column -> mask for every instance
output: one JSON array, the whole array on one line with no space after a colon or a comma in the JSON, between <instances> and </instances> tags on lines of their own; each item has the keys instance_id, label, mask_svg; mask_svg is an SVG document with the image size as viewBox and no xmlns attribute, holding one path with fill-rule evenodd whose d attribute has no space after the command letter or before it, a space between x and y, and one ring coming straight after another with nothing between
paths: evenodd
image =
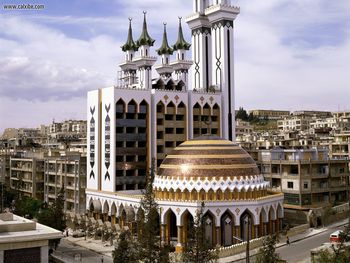
<instances>
[{"instance_id":1,"label":"column","mask_svg":"<svg viewBox=\"0 0 350 263\"><path fill-rule=\"evenodd\" d=\"M113 215L111 217L111 224L114 225L116 224L116 217L117 216Z\"/></svg>"},{"instance_id":2,"label":"column","mask_svg":"<svg viewBox=\"0 0 350 263\"><path fill-rule=\"evenodd\" d=\"M259 224L255 225L255 234L254 238L259 238Z\"/></svg>"},{"instance_id":3,"label":"column","mask_svg":"<svg viewBox=\"0 0 350 263\"><path fill-rule=\"evenodd\" d=\"M183 226L177 226L177 238L176 253L182 253L183 251L183 247L182 243L183 241L182 237L183 233L182 234L183 230Z\"/></svg>"},{"instance_id":4,"label":"column","mask_svg":"<svg viewBox=\"0 0 350 263\"><path fill-rule=\"evenodd\" d=\"M264 235L267 235L267 228L268 222L264 222L264 228L263 226Z\"/></svg>"},{"instance_id":5,"label":"column","mask_svg":"<svg viewBox=\"0 0 350 263\"><path fill-rule=\"evenodd\" d=\"M43 263L47 263L49 261L48 252L48 246L43 246L40 248L41 260L40 262Z\"/></svg>"},{"instance_id":6,"label":"column","mask_svg":"<svg viewBox=\"0 0 350 263\"><path fill-rule=\"evenodd\" d=\"M161 230L160 228L161 233L160 231L161 239L161 245L163 246L166 242L166 224L161 224Z\"/></svg>"},{"instance_id":7,"label":"column","mask_svg":"<svg viewBox=\"0 0 350 263\"><path fill-rule=\"evenodd\" d=\"M220 226L216 226L216 244L220 246L221 246L221 228Z\"/></svg>"},{"instance_id":8,"label":"column","mask_svg":"<svg viewBox=\"0 0 350 263\"><path fill-rule=\"evenodd\" d=\"M240 226L235 226L236 232L235 230L236 236L236 237L241 238L241 235ZM239 242L238 239L237 241Z\"/></svg>"},{"instance_id":9,"label":"column","mask_svg":"<svg viewBox=\"0 0 350 263\"><path fill-rule=\"evenodd\" d=\"M3 263L4 261L4 251L2 251L4 250L0 251L0 263Z\"/></svg>"}]
</instances>

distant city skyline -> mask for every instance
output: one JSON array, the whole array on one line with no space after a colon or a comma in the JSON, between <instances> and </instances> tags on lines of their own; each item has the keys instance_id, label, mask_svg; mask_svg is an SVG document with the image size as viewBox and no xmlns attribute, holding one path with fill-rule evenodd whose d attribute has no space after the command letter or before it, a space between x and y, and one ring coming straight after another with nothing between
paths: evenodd
<instances>
[{"instance_id":1,"label":"distant city skyline","mask_svg":"<svg viewBox=\"0 0 350 263\"><path fill-rule=\"evenodd\" d=\"M120 47L127 38L128 18L132 16L134 39L138 38L141 30L142 11L146 9L150 35L157 40L152 52L161 45L162 23L167 21L169 41L171 45L176 41L177 33L178 16L186 17L192 13L192 1L184 0L176 1L176 5L169 5L166 0L136 1L74 1L42 1L46 8L39 11L6 11L1 6L0 28L0 134L5 128L35 127L41 124L48 124L54 119L61 121L68 119L86 119L86 97L87 91L116 84L118 65L125 57ZM230 0L233 4L241 7L241 13L235 22L235 56L236 108L242 107L249 109L316 110L342 111L350 109L349 99L350 93L350 6L347 0L330 1L320 0L303 1L299 0ZM187 25L183 24L186 39L190 42L190 32ZM9 4L17 4L16 0Z\"/></svg>"}]
</instances>

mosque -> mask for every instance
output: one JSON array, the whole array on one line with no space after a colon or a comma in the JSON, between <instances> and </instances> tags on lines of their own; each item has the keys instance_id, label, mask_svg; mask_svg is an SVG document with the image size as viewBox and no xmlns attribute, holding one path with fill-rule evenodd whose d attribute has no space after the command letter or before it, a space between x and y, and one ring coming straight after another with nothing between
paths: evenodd
<instances>
[{"instance_id":1,"label":"mosque","mask_svg":"<svg viewBox=\"0 0 350 263\"><path fill-rule=\"evenodd\" d=\"M186 241L188 228L203 200L205 204L205 235L212 245L229 246L237 242L237 238L243 240L260 237L280 230L282 226L283 210L283 194L267 192L268 186L255 163L248 153L235 143L234 124L234 21L241 9L230 4L229 0L193 0L193 14L185 18L192 32L192 45L184 39L181 17L179 21L177 41L170 47L165 24L162 42L156 51L158 56L153 56L152 51L155 41L148 32L146 11L140 37L134 42L132 24L130 18L127 41L121 48L125 55L125 60L120 65L119 81L117 85L88 92L88 158L86 199L88 212L97 219L122 226L128 225L132 227L140 210L140 201L150 167L153 159L157 166L157 171L152 185L159 208L160 235L163 242L176 244L176 251L181 252L183 245ZM191 48L192 60L187 58L187 53ZM160 60L159 66L154 64ZM155 77L153 69L158 73Z\"/></svg>"}]
</instances>

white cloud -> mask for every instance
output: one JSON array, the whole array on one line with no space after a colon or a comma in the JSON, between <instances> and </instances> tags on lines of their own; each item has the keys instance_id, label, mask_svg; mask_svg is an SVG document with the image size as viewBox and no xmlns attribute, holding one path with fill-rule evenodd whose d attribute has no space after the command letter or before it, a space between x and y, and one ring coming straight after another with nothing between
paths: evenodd
<instances>
[{"instance_id":1,"label":"white cloud","mask_svg":"<svg viewBox=\"0 0 350 263\"><path fill-rule=\"evenodd\" d=\"M177 16L185 16L192 14L192 1L184 0L175 1L157 0L146 1L142 0L128 1L115 0L114 5L109 0L105 3L119 11L117 16L72 16L68 15L54 16L44 13L37 15L15 15L6 13L0 17L0 96L2 111L14 117L1 116L0 129L9 126L21 126L34 120L28 116L35 116L35 123L46 122L54 117L58 118L71 117L74 110L80 116L84 116L85 108L84 103L87 90L115 84L118 63L124 58L120 46L126 39L128 17L133 17L133 30L135 39L140 35L142 20L142 11L146 9L150 35L157 40L155 48L161 43L162 22L168 22L168 31L169 43L175 42L177 35ZM236 105L248 108L325 109L333 110L349 108L350 86L350 78L348 62L350 58L350 7L347 0L328 1L324 0L236 0L231 2L241 7L241 12L236 21L235 49L236 99ZM185 34L189 40L189 29L184 25ZM73 109L70 113L56 109ZM74 96L74 100L62 101ZM83 38L78 34L85 31ZM40 100L49 100L49 104Z\"/></svg>"},{"instance_id":2,"label":"white cloud","mask_svg":"<svg viewBox=\"0 0 350 263\"><path fill-rule=\"evenodd\" d=\"M319 109L328 110L349 109L350 79L348 62L350 58L350 35L347 27L350 14L349 6L345 7L345 1L329 2L315 0L311 1L262 1L241 1L243 10L236 23L236 105L248 108L281 108L293 110L300 109ZM320 36L327 37L333 41L322 42L323 39L316 39L316 43L312 43L314 37ZM330 29L335 22L343 27L335 33ZM290 38L288 44L283 40Z\"/></svg>"}]
</instances>

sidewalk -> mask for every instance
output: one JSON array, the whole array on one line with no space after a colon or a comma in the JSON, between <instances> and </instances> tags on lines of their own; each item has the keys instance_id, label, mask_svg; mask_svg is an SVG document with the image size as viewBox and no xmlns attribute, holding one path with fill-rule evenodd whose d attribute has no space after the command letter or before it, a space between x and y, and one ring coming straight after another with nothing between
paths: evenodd
<instances>
[{"instance_id":1,"label":"sidewalk","mask_svg":"<svg viewBox=\"0 0 350 263\"><path fill-rule=\"evenodd\" d=\"M73 236L69 236L64 239L78 246L80 246L98 253L105 256L110 257L112 257L112 251L114 250L114 246L110 246L110 242L108 241L104 242L103 244L101 240L95 240L90 238L86 240L85 239L84 237L76 238L71 237Z\"/></svg>"},{"instance_id":2,"label":"sidewalk","mask_svg":"<svg viewBox=\"0 0 350 263\"><path fill-rule=\"evenodd\" d=\"M109 241L102 243L101 240L87 239L86 241L84 237L76 238L71 236L63 238L66 240L78 246L83 247L107 257L112 257L112 251L114 250L114 246L110 246ZM294 236L290 236L290 243L298 242L298 241L317 235L326 231L330 228L345 225L348 223L348 219L347 219L334 223L326 227L314 229L315 228L310 228L306 231L304 233L298 234ZM246 257L246 253L244 252L242 253L223 258L220 258L218 262L223 263L243 261ZM286 246L286 240L284 236L280 238L280 242L276 245L276 249L281 247ZM259 249L253 249L249 251L251 256L257 254Z\"/></svg>"},{"instance_id":3,"label":"sidewalk","mask_svg":"<svg viewBox=\"0 0 350 263\"><path fill-rule=\"evenodd\" d=\"M290 236L290 243L294 243L304 239L306 239L324 232L333 227L337 227L348 224L348 219L344 219L344 220L334 223L326 227L314 229L315 228L310 228L306 231L304 233L298 234L294 236ZM246 256L246 252L242 252L242 253L223 258L221 258L217 261L220 263L239 262L245 260ZM286 240L285 236L282 236L276 246L276 248L280 248L281 247L286 246ZM254 249L250 250L250 256L257 254L259 249L257 248L258 249Z\"/></svg>"}]
</instances>

